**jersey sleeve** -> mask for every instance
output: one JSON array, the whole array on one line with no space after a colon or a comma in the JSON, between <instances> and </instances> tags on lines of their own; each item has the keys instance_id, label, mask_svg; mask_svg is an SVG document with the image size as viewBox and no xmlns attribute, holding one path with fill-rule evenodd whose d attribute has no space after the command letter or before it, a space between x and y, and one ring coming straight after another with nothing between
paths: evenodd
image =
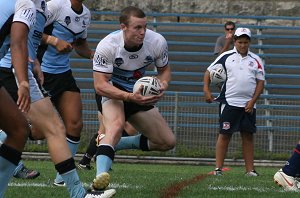
<instances>
[{"instance_id":1,"label":"jersey sleeve","mask_svg":"<svg viewBox=\"0 0 300 198\"><path fill-rule=\"evenodd\" d=\"M109 73L109 74L113 73L113 55L112 50L113 52L113 47L108 43L104 40L100 41L96 49L93 60L93 71L96 71L105 73Z\"/></svg>"},{"instance_id":2,"label":"jersey sleeve","mask_svg":"<svg viewBox=\"0 0 300 198\"><path fill-rule=\"evenodd\" d=\"M155 60L155 66L158 67L163 67L167 65L168 63L168 47L166 39L162 36L160 35L156 43L158 43L155 46L155 50L157 57Z\"/></svg>"},{"instance_id":3,"label":"jersey sleeve","mask_svg":"<svg viewBox=\"0 0 300 198\"><path fill-rule=\"evenodd\" d=\"M21 22L27 25L29 29L34 25L36 18L36 10L34 4L31 0L18 0L15 5L15 12L13 20L13 22Z\"/></svg>"},{"instance_id":4,"label":"jersey sleeve","mask_svg":"<svg viewBox=\"0 0 300 198\"><path fill-rule=\"evenodd\" d=\"M256 78L256 79L261 80L265 80L265 72L263 63L261 59L257 56L256 60L258 65L257 69Z\"/></svg>"},{"instance_id":5,"label":"jersey sleeve","mask_svg":"<svg viewBox=\"0 0 300 198\"><path fill-rule=\"evenodd\" d=\"M83 34L82 33L82 38L85 39L87 39L88 33L88 29L90 25L91 21L91 14L89 10L87 8L87 14L89 18L89 19L86 23L86 28Z\"/></svg>"}]
</instances>

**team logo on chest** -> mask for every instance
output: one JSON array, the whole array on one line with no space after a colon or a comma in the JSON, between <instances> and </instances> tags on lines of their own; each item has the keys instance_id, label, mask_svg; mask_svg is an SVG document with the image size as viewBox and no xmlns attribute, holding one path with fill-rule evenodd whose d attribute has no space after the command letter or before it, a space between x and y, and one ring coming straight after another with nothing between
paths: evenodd
<instances>
[{"instance_id":1,"label":"team logo on chest","mask_svg":"<svg viewBox=\"0 0 300 198\"><path fill-rule=\"evenodd\" d=\"M254 62L252 61L250 61L248 66L251 67L255 66L254 65Z\"/></svg>"},{"instance_id":2,"label":"team logo on chest","mask_svg":"<svg viewBox=\"0 0 300 198\"><path fill-rule=\"evenodd\" d=\"M152 57L150 55L146 56L146 57L144 61L145 64L149 64L153 62L154 61Z\"/></svg>"},{"instance_id":3,"label":"team logo on chest","mask_svg":"<svg viewBox=\"0 0 300 198\"><path fill-rule=\"evenodd\" d=\"M45 1L42 1L41 3L41 7L44 12L46 8L46 4Z\"/></svg>"},{"instance_id":4,"label":"team logo on chest","mask_svg":"<svg viewBox=\"0 0 300 198\"><path fill-rule=\"evenodd\" d=\"M119 68L124 62L125 61L121 58L117 58L115 59L115 63Z\"/></svg>"},{"instance_id":5,"label":"team logo on chest","mask_svg":"<svg viewBox=\"0 0 300 198\"><path fill-rule=\"evenodd\" d=\"M76 16L75 19L76 22L79 22L80 21L80 17Z\"/></svg>"},{"instance_id":6,"label":"team logo on chest","mask_svg":"<svg viewBox=\"0 0 300 198\"><path fill-rule=\"evenodd\" d=\"M67 25L67 26L71 23L71 19L70 16L66 16L64 21Z\"/></svg>"}]
</instances>

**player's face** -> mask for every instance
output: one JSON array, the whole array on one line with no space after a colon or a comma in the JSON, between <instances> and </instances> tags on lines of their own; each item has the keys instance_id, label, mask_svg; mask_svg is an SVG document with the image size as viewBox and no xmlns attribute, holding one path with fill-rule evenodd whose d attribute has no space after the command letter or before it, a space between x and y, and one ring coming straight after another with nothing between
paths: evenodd
<instances>
[{"instance_id":1,"label":"player's face","mask_svg":"<svg viewBox=\"0 0 300 198\"><path fill-rule=\"evenodd\" d=\"M235 46L237 50L242 56L246 56L247 55L250 44L250 40L246 37L239 37L241 38L237 38L235 41Z\"/></svg>"},{"instance_id":2,"label":"player's face","mask_svg":"<svg viewBox=\"0 0 300 198\"><path fill-rule=\"evenodd\" d=\"M145 36L146 30L147 22L146 18L139 18L131 16L128 25L122 24L121 25L121 29L122 29L124 33L124 37L126 46L131 47L140 46L143 42Z\"/></svg>"}]
</instances>

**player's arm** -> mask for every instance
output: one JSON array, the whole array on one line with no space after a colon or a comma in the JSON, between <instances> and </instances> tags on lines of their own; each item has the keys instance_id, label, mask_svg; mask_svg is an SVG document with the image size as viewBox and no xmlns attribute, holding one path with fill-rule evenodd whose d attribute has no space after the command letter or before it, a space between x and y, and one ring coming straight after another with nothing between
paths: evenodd
<instances>
[{"instance_id":1,"label":"player's arm","mask_svg":"<svg viewBox=\"0 0 300 198\"><path fill-rule=\"evenodd\" d=\"M79 38L78 40L77 38L77 40L73 42L73 46L78 55L80 55L82 57L89 59L93 59L94 53L90 48L89 49L88 43L86 39Z\"/></svg>"},{"instance_id":2,"label":"player's arm","mask_svg":"<svg viewBox=\"0 0 300 198\"><path fill-rule=\"evenodd\" d=\"M73 49L73 48L72 44L68 42L57 38L57 37L43 33L42 40L42 44L50 45L54 47L55 47L59 54L60 53L68 53L72 51Z\"/></svg>"},{"instance_id":3,"label":"player's arm","mask_svg":"<svg viewBox=\"0 0 300 198\"><path fill-rule=\"evenodd\" d=\"M169 83L171 80L171 69L169 65L165 65L167 66L161 68L157 68L158 73L157 77L160 81L162 88L161 92L162 91L163 91L167 90Z\"/></svg>"},{"instance_id":4,"label":"player's arm","mask_svg":"<svg viewBox=\"0 0 300 198\"><path fill-rule=\"evenodd\" d=\"M257 78L257 82L256 86L252 99L249 101L247 103L245 107L245 111L250 113L251 112L253 111L253 108L256 102L260 96L263 91L265 82L264 80L258 80Z\"/></svg>"},{"instance_id":5,"label":"player's arm","mask_svg":"<svg viewBox=\"0 0 300 198\"><path fill-rule=\"evenodd\" d=\"M210 90L210 73L207 69L204 75L203 81L204 85L203 86L203 90L205 97L206 102L209 103L213 102L214 98L212 95L211 91Z\"/></svg>"},{"instance_id":6,"label":"player's arm","mask_svg":"<svg viewBox=\"0 0 300 198\"><path fill-rule=\"evenodd\" d=\"M15 74L19 84L18 93L18 98L17 105L18 103L20 109L25 112L28 112L30 105L29 83L28 82L28 52L27 43L28 33L29 31L28 26L21 22L13 22L12 26L11 27L11 41L10 45L12 60L12 64L15 70Z\"/></svg>"}]
</instances>

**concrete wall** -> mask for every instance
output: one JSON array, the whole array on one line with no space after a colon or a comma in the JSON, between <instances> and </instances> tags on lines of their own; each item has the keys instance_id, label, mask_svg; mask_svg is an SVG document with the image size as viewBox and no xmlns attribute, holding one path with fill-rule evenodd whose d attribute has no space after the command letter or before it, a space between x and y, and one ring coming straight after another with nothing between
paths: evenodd
<instances>
[{"instance_id":1,"label":"concrete wall","mask_svg":"<svg viewBox=\"0 0 300 198\"><path fill-rule=\"evenodd\" d=\"M300 16L300 1L298 0L249 0L245 1L237 0L171 0L114 0L116 1L108 0L86 0L85 3L91 10L108 11L119 11L123 8L130 5L137 6L144 10L146 12L154 12L177 13L201 13L214 14L237 15L255 15L262 16L266 15L271 16Z\"/></svg>"}]
</instances>

